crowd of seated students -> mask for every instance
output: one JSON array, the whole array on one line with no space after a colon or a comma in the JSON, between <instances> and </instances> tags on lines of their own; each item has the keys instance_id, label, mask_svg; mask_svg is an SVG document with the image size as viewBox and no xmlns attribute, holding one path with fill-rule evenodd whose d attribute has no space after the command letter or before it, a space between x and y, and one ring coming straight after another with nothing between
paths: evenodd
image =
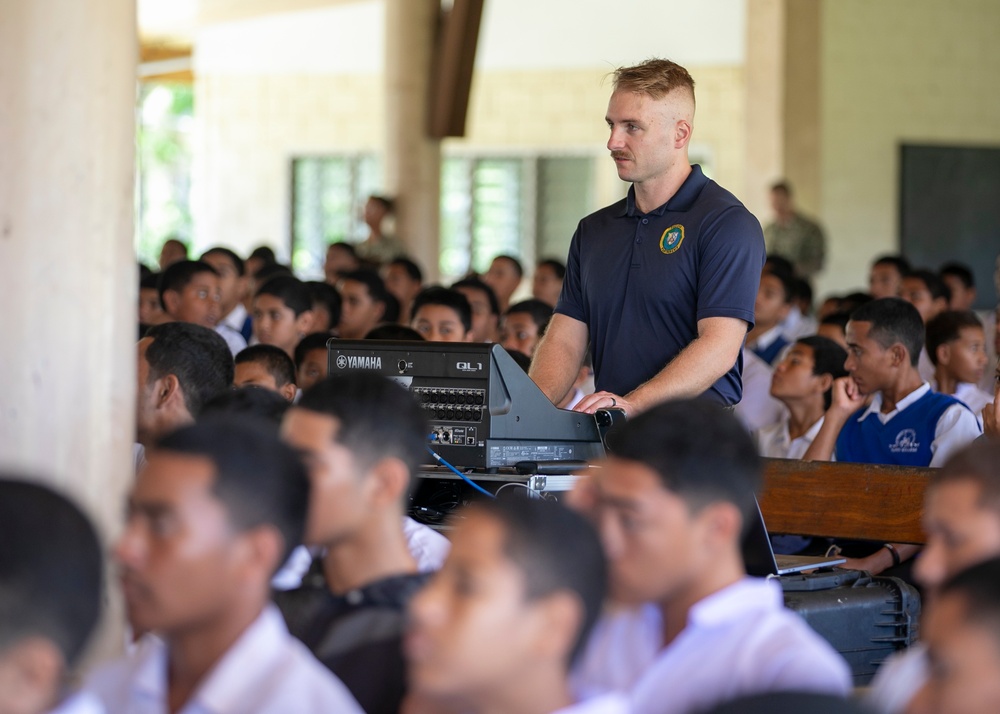
<instances>
[{"instance_id":1,"label":"crowd of seated students","mask_svg":"<svg viewBox=\"0 0 1000 714\"><path fill-rule=\"evenodd\" d=\"M499 342L528 361L550 315L564 269L556 260L537 264L531 299L516 300L524 269L514 256L498 256L482 279L471 275L449 287L424 285L418 264L398 253L373 263L392 243L374 234L360 257L349 243L329 246L325 283L303 283L264 249L247 258L217 246L193 262L173 244L164 246L160 274L142 277L137 368L135 478L129 489L124 530L111 547L134 640L124 658L98 666L77 689L66 681L101 610L101 545L83 515L61 495L0 473L0 544L0 589L0 711L123 712L552 712L851 711L849 668L836 651L783 605L779 586L746 575L739 546L762 480L759 456L936 466L925 500L926 546L844 543L849 567L894 572L913 556L913 578L924 587L925 642L893 658L880 672L867 703L878 712L995 711L1000 704L1000 573L1000 478L994 324L969 311L975 297L970 270L951 264L937 274L912 269L897 255L873 263L868 293L828 298L813 317L811 289L778 255L768 259L746 355L764 375L746 386L745 401L763 393L775 416L748 434L745 419L696 400L665 403L612 430L609 457L580 480L565 505L510 497L473 504L454 513L448 539L406 516L408 495L429 431L420 408L402 386L376 375L326 376L329 338ZM586 366L561 407L568 408L587 390ZM920 373L921 353L933 369L929 379Z\"/></svg>"}]
</instances>

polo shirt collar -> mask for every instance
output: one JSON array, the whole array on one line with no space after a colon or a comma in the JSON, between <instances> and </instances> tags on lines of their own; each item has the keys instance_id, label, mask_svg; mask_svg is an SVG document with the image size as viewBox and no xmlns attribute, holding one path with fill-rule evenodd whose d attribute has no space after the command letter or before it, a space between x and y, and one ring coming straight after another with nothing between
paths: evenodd
<instances>
[{"instance_id":1,"label":"polo shirt collar","mask_svg":"<svg viewBox=\"0 0 1000 714\"><path fill-rule=\"evenodd\" d=\"M630 186L621 215L633 217L644 215L652 215L661 216L668 211L673 212L683 212L690 209L708 181L699 164L693 164L691 172L679 189L667 202L646 214L642 214L636 206L634 184Z\"/></svg>"},{"instance_id":2,"label":"polo shirt collar","mask_svg":"<svg viewBox=\"0 0 1000 714\"><path fill-rule=\"evenodd\" d=\"M883 419L888 419L911 405L930 391L930 386L927 382L923 382L921 386L914 390L902 399L898 401L894 410L888 414L884 415ZM856 421L861 422L871 414L880 412L882 404L882 396L881 392L876 392L870 404Z\"/></svg>"}]
</instances>

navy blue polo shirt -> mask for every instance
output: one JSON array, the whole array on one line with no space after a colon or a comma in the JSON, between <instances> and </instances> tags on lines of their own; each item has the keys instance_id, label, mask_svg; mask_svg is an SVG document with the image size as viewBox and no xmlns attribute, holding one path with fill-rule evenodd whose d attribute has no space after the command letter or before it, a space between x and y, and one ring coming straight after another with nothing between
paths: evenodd
<instances>
[{"instance_id":1,"label":"navy blue polo shirt","mask_svg":"<svg viewBox=\"0 0 1000 714\"><path fill-rule=\"evenodd\" d=\"M626 198L581 220L571 242L565 280L556 311L588 325L597 389L624 395L649 380L697 336L697 320L713 317L733 317L754 324L754 305L765 255L761 225L737 198L704 175L698 164L670 201L647 214L638 212L632 186ZM742 396L742 354L735 365L705 393L705 397L724 404L737 404Z\"/></svg>"}]
</instances>

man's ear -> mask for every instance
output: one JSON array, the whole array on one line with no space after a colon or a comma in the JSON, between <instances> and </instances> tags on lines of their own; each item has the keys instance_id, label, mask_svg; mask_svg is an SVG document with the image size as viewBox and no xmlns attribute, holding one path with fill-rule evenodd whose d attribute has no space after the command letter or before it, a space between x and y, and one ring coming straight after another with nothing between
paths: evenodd
<instances>
[{"instance_id":1,"label":"man's ear","mask_svg":"<svg viewBox=\"0 0 1000 714\"><path fill-rule=\"evenodd\" d=\"M167 373L154 381L154 402L156 407L161 408L174 400L179 400L182 405L186 405L179 381L176 375L171 373Z\"/></svg>"},{"instance_id":2,"label":"man's ear","mask_svg":"<svg viewBox=\"0 0 1000 714\"><path fill-rule=\"evenodd\" d=\"M165 312L172 317L175 316L180 307L181 297L179 292L171 289L163 292L162 297L162 301Z\"/></svg>"},{"instance_id":3,"label":"man's ear","mask_svg":"<svg viewBox=\"0 0 1000 714\"><path fill-rule=\"evenodd\" d=\"M560 590L533 601L530 605L535 612L540 624L533 642L534 652L544 660L568 661L584 619L584 607L579 597L574 593L564 590Z\"/></svg>"},{"instance_id":4,"label":"man's ear","mask_svg":"<svg viewBox=\"0 0 1000 714\"><path fill-rule=\"evenodd\" d=\"M303 312L295 318L295 328L300 337L307 335L312 331L312 327L314 323L314 313L311 309Z\"/></svg>"},{"instance_id":5,"label":"man's ear","mask_svg":"<svg viewBox=\"0 0 1000 714\"><path fill-rule=\"evenodd\" d=\"M820 389L820 393L826 393L832 386L834 379L832 374L828 373L826 373L819 375L815 375L819 381Z\"/></svg>"},{"instance_id":6,"label":"man's ear","mask_svg":"<svg viewBox=\"0 0 1000 714\"><path fill-rule=\"evenodd\" d=\"M293 383L289 383L280 388L279 387L279 392L284 399L291 403L297 393L297 385Z\"/></svg>"},{"instance_id":7,"label":"man's ear","mask_svg":"<svg viewBox=\"0 0 1000 714\"><path fill-rule=\"evenodd\" d=\"M372 499L379 504L396 504L401 503L411 487L411 475L409 469L403 461L395 457L384 457L376 462L369 471L368 478L373 479L374 490Z\"/></svg>"},{"instance_id":8,"label":"man's ear","mask_svg":"<svg viewBox=\"0 0 1000 714\"><path fill-rule=\"evenodd\" d=\"M687 120L681 119L676 122L675 127L675 148L679 149L687 145L690 140L693 131L692 126Z\"/></svg>"},{"instance_id":9,"label":"man's ear","mask_svg":"<svg viewBox=\"0 0 1000 714\"><path fill-rule=\"evenodd\" d=\"M896 343L887 349L890 355L891 366L899 368L910 362L910 359L908 351L901 343Z\"/></svg>"},{"instance_id":10,"label":"man's ear","mask_svg":"<svg viewBox=\"0 0 1000 714\"><path fill-rule=\"evenodd\" d=\"M704 525L706 533L709 539L724 546L739 542L742 529L743 518L738 507L733 503L726 501L716 501L703 507L697 518Z\"/></svg>"},{"instance_id":11,"label":"man's ear","mask_svg":"<svg viewBox=\"0 0 1000 714\"><path fill-rule=\"evenodd\" d=\"M945 343L940 345L936 349L937 364L941 366L946 366L950 364L951 354L951 343Z\"/></svg>"},{"instance_id":12,"label":"man's ear","mask_svg":"<svg viewBox=\"0 0 1000 714\"><path fill-rule=\"evenodd\" d=\"M249 529L241 534L242 546L243 565L247 568L248 582L267 582L280 566L285 550L284 538L276 527L270 524L262 525ZM261 580L260 573L264 573L265 577Z\"/></svg>"}]
</instances>

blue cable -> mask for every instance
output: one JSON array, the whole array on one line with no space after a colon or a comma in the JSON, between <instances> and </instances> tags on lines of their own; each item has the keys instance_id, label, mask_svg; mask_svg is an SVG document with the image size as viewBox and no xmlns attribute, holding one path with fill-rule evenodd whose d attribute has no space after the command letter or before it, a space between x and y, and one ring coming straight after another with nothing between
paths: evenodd
<instances>
[{"instance_id":1,"label":"blue cable","mask_svg":"<svg viewBox=\"0 0 1000 714\"><path fill-rule=\"evenodd\" d=\"M429 446L426 446L428 451L436 461L449 469L463 480L474 489L479 492L490 498L496 498L496 496L480 486L466 476L445 460Z\"/></svg>"}]
</instances>

